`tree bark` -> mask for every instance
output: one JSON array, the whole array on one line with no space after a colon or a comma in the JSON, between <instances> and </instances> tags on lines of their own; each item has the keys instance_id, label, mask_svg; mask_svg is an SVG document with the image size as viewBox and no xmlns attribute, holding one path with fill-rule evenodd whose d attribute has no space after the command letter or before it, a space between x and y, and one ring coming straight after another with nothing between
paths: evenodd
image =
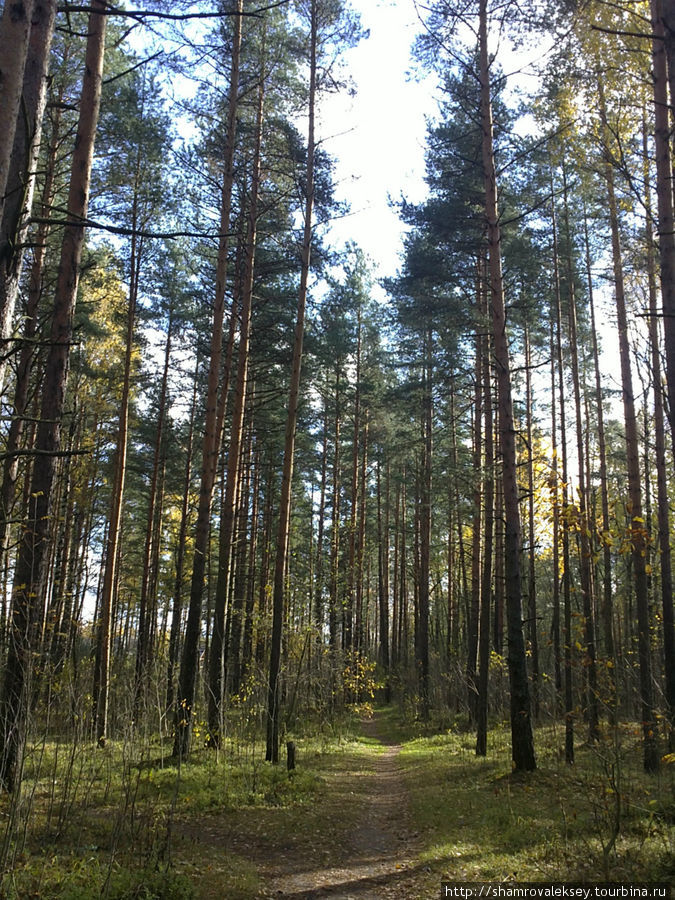
<instances>
[{"instance_id":1,"label":"tree bark","mask_svg":"<svg viewBox=\"0 0 675 900\"><path fill-rule=\"evenodd\" d=\"M34 5L26 62L24 71L20 113L10 160L0 228L0 354L4 357L11 332L28 228L28 217L31 211L42 132L42 124L47 95L49 58L56 11L56 0L39 0ZM5 358L0 358L0 391L4 384Z\"/></svg>"},{"instance_id":2,"label":"tree bark","mask_svg":"<svg viewBox=\"0 0 675 900\"><path fill-rule=\"evenodd\" d=\"M3 137L0 143L0 220L4 213L5 197L8 184L12 147L19 122L25 68L29 44L34 5L33 0L6 0L0 25L0 133Z\"/></svg>"},{"instance_id":3,"label":"tree bark","mask_svg":"<svg viewBox=\"0 0 675 900\"><path fill-rule=\"evenodd\" d=\"M663 0L651 0L652 28L654 38L652 44L652 59L654 94L654 134L656 165L656 187L658 218L658 239L660 263L663 326L666 361L667 405L672 439L675 445L675 227L672 160L671 156L667 56L663 13L664 7ZM669 22L671 26L675 23L675 14L671 13L672 0L666 0ZM673 47L673 35L669 30L669 47Z\"/></svg>"},{"instance_id":4,"label":"tree bark","mask_svg":"<svg viewBox=\"0 0 675 900\"><path fill-rule=\"evenodd\" d=\"M583 435L583 421L577 333L577 315L574 285L575 273L573 268L566 174L563 165L563 193L567 267L569 354L572 370L577 449L579 521L581 586L584 621L584 634L585 646L584 669L586 676L586 715L591 742L599 739L598 690L597 683L594 598L592 588L590 524L587 508L586 469Z\"/></svg>"},{"instance_id":5,"label":"tree bark","mask_svg":"<svg viewBox=\"0 0 675 900\"><path fill-rule=\"evenodd\" d=\"M123 503L126 476L132 365L137 302L142 254L142 245L137 237L139 184L137 179L133 204L129 289L122 391L120 402L107 540L105 544L105 562L97 640L98 644L97 663L94 679L95 724L97 743L102 747L107 741L109 701L110 659L112 633L112 616L116 597Z\"/></svg>"},{"instance_id":6,"label":"tree bark","mask_svg":"<svg viewBox=\"0 0 675 900\"><path fill-rule=\"evenodd\" d=\"M657 504L658 546L660 558L660 581L663 633L665 681L665 693L670 723L670 749L675 748L675 630L673 608L673 588L670 511L668 488L668 470L666 450L664 405L659 334L659 323L655 269L656 265L654 250L649 165L645 163L644 182L647 270L649 290L649 330L654 403L654 443L657 484ZM648 160L647 147L647 129L645 123L643 131L644 158Z\"/></svg>"},{"instance_id":7,"label":"tree bark","mask_svg":"<svg viewBox=\"0 0 675 900\"><path fill-rule=\"evenodd\" d=\"M36 628L42 620L51 522L52 494L64 407L73 318L84 238L84 222L86 218L93 153L100 101L106 21L104 0L94 0L88 26L88 35L77 132L72 162L68 202L68 222L64 227L51 328L50 343L42 384L40 417L35 448L43 454L40 465L33 468L30 489L30 505L16 564L12 601L11 637L0 705L0 785L11 792L17 787L20 776L30 693L31 655L35 646Z\"/></svg>"},{"instance_id":8,"label":"tree bark","mask_svg":"<svg viewBox=\"0 0 675 900\"><path fill-rule=\"evenodd\" d=\"M147 512L139 609L139 627L135 671L135 705L138 709L152 655L151 636L152 632L151 621L155 605L151 571L156 532L160 523L156 521L156 509L158 504L160 477L160 467L164 453L164 433L167 399L168 380L172 345L173 311L169 315L164 355L164 361L160 391L153 461L149 490L148 512Z\"/></svg>"},{"instance_id":9,"label":"tree bark","mask_svg":"<svg viewBox=\"0 0 675 900\"><path fill-rule=\"evenodd\" d=\"M244 416L248 382L249 350L257 233L258 203L260 188L262 135L264 123L265 68L264 36L257 103L257 119L249 201L245 276L242 292L237 370L233 402L224 497L221 512L219 551L219 569L216 592L209 666L209 692L208 715L209 741L212 746L219 746L221 738L221 709L223 690L223 656L225 644L225 614L228 590L231 581L237 496L239 487L239 471L244 429Z\"/></svg>"},{"instance_id":10,"label":"tree bark","mask_svg":"<svg viewBox=\"0 0 675 900\"><path fill-rule=\"evenodd\" d=\"M498 389L499 427L504 492L506 600L509 678L511 698L512 759L516 770L532 770L536 768L532 731L529 690L522 618L522 599L520 554L522 549L517 474L516 435L513 416L509 352L506 326L500 244L501 240L497 196L497 185L493 146L493 134L489 60L487 38L487 0L480 0L479 39L482 145L485 188L485 210L488 238L490 287L495 361Z\"/></svg>"},{"instance_id":11,"label":"tree bark","mask_svg":"<svg viewBox=\"0 0 675 900\"><path fill-rule=\"evenodd\" d=\"M424 340L422 418L422 452L420 480L419 524L420 536L420 560L418 589L419 617L416 647L417 651L418 679L422 707L421 710L423 719L428 720L430 711L429 630L431 533L432 518L431 511L432 483L433 419L432 374L432 330L429 324L425 331Z\"/></svg>"},{"instance_id":12,"label":"tree bark","mask_svg":"<svg viewBox=\"0 0 675 900\"><path fill-rule=\"evenodd\" d=\"M303 241L301 251L301 275L294 340L285 437L273 594L273 614L268 691L266 760L277 764L279 756L279 728L281 699L279 685L286 566L290 523L291 498L295 440L299 401L306 301L310 268L313 226L315 142L315 113L317 81L318 0L311 0L310 15L311 19L309 56L310 60L308 116L309 114Z\"/></svg>"},{"instance_id":13,"label":"tree bark","mask_svg":"<svg viewBox=\"0 0 675 900\"><path fill-rule=\"evenodd\" d=\"M234 158L239 88L239 74L243 9L243 0L237 0L234 22L228 103L228 117L224 159L223 185L221 194L220 233L216 275L216 283L207 390L207 403L205 429L203 441L199 501L195 534L195 543L189 605L182 655L175 715L175 738L173 752L174 758L186 758L190 749L193 708L198 666L202 608L212 501L220 446L226 396L224 386L219 399L219 387L222 356L222 336L225 307L225 288L227 273L230 219L234 176Z\"/></svg>"},{"instance_id":14,"label":"tree bark","mask_svg":"<svg viewBox=\"0 0 675 900\"><path fill-rule=\"evenodd\" d=\"M642 710L643 760L645 772L658 771L659 759L656 737L657 726L654 713L650 640L650 620L646 564L647 536L642 510L642 499L637 426L630 354L622 256L613 169L609 155L609 148L605 143L603 150L605 157L604 169L611 234L615 297L618 329L625 428L626 456L629 500L627 504L628 522L628 540L630 545L638 623L638 650L640 677L640 697ZM606 113L601 95L600 113L604 134L609 135ZM668 286L662 284L662 290L667 290ZM664 313L666 308L664 295Z\"/></svg>"},{"instance_id":15,"label":"tree bark","mask_svg":"<svg viewBox=\"0 0 675 900\"><path fill-rule=\"evenodd\" d=\"M483 559L481 580L480 621L478 667L478 695L476 709L477 736L476 741L476 756L483 756L487 755L488 709L492 585L494 512L494 429L492 405L492 390L488 341L486 337L481 341L483 358L484 428L484 474L483 478L484 534Z\"/></svg>"},{"instance_id":16,"label":"tree bark","mask_svg":"<svg viewBox=\"0 0 675 900\"><path fill-rule=\"evenodd\" d=\"M569 528L567 519L568 507L568 466L566 412L565 401L562 333L562 317L558 241L557 223L554 203L551 210L552 220L555 306L554 341L552 333L552 361L555 356L555 367L557 371L557 384L559 400L560 447L562 483L558 486L556 474L554 515L559 525L558 532L562 531L563 577L564 697L565 729L565 758L568 765L574 764L574 717L572 647L571 574L570 561ZM562 494L560 505L563 520L560 524L560 512L558 508L558 494L561 488ZM555 380L552 365L552 380ZM554 431L556 426L555 420L552 425ZM551 386L555 393L555 384Z\"/></svg>"}]
</instances>

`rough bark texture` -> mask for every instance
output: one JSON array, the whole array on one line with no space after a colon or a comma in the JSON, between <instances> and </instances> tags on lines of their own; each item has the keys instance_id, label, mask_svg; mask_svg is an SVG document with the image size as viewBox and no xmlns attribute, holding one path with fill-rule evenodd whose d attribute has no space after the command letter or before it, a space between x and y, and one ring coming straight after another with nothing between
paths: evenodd
<instances>
[{"instance_id":1,"label":"rough bark texture","mask_svg":"<svg viewBox=\"0 0 675 900\"><path fill-rule=\"evenodd\" d=\"M12 596L11 638L0 706L0 781L5 789L14 790L20 775L30 692L31 668L31 653L35 644L37 627L42 618L51 524L52 492L57 458L60 451L61 418L63 414L73 319L84 239L82 220L86 218L93 153L100 99L107 16L101 14L106 4L101 0L95 0L89 19L87 45L77 132L72 162L68 202L68 223L64 229L51 328L50 343L42 384L40 420L37 431L36 449L40 456L40 464L34 467L30 487L30 502L27 520L19 549Z\"/></svg>"},{"instance_id":2,"label":"rough bark texture","mask_svg":"<svg viewBox=\"0 0 675 900\"><path fill-rule=\"evenodd\" d=\"M586 676L586 716L589 728L589 738L594 741L598 739L599 733L598 692L597 683L594 599L592 588L590 525L587 509L586 468L583 435L583 418L577 334L577 315L574 285L575 273L573 268L566 179L563 167L564 195L564 218L566 241L569 357L571 362L575 415L578 477L579 481L578 496L578 514L580 553L580 565L585 647L584 669Z\"/></svg>"},{"instance_id":3,"label":"rough bark texture","mask_svg":"<svg viewBox=\"0 0 675 900\"><path fill-rule=\"evenodd\" d=\"M659 247L663 322L666 363L666 376L668 400L668 411L672 437L675 442L675 225L668 97L668 79L665 30L663 22L664 8L668 10L668 20L671 26L675 23L672 0L651 0L653 38L652 57L654 92L654 135L656 166L656 186L658 217L658 241ZM669 30L668 48L673 48L673 33Z\"/></svg>"},{"instance_id":4,"label":"rough bark texture","mask_svg":"<svg viewBox=\"0 0 675 900\"><path fill-rule=\"evenodd\" d=\"M660 765L656 737L657 726L654 713L650 640L650 622L648 588L646 565L647 533L642 511L642 497L637 424L631 362L619 226L612 165L607 158L605 165L605 176L612 245L614 281L620 356L622 393L624 413L628 491L627 513L629 525L627 537L632 548L631 554L638 625L638 650L640 677L641 718L643 734L643 761L646 772L655 772ZM607 132L607 124L602 110L604 128Z\"/></svg>"},{"instance_id":5,"label":"rough bark texture","mask_svg":"<svg viewBox=\"0 0 675 900\"><path fill-rule=\"evenodd\" d=\"M491 374L488 362L488 352L487 341L482 339L483 346L484 366L482 390L484 394L484 474L483 496L485 510L483 560L481 581L479 651L478 656L478 694L476 712L477 735L476 740L476 755L485 756L487 752L488 714L488 699L492 587L494 512L494 429L492 406L492 395Z\"/></svg>"},{"instance_id":6,"label":"rough bark texture","mask_svg":"<svg viewBox=\"0 0 675 900\"><path fill-rule=\"evenodd\" d=\"M47 93L49 57L56 12L56 0L35 3L24 72L20 114L11 154L0 231L0 355L4 355L11 332L27 233L28 217L31 209ZM0 390L4 384L5 359L0 358Z\"/></svg>"},{"instance_id":7,"label":"rough bark texture","mask_svg":"<svg viewBox=\"0 0 675 900\"><path fill-rule=\"evenodd\" d=\"M195 542L190 597L179 679L175 716L175 728L174 757L187 757L190 748L191 726L199 656L199 644L207 549L210 526L210 518L217 463L221 438L221 407L224 415L225 391L222 391L220 404L218 390L222 357L222 335L225 307L225 285L227 276L228 240L234 172L234 157L239 87L239 72L243 0L237 0L233 39L228 104L228 120L224 159L223 186L221 196L220 235L216 276L216 286L207 391L207 403L205 429L203 442L199 502L195 532Z\"/></svg>"},{"instance_id":8,"label":"rough bark texture","mask_svg":"<svg viewBox=\"0 0 675 900\"><path fill-rule=\"evenodd\" d=\"M226 475L225 494L222 505L219 556L219 572L216 593L209 670L209 691L208 720L210 741L216 746L220 743L221 725L220 721L223 686L223 656L225 637L225 609L231 574L240 460L242 449L245 405L247 392L249 357L249 342L252 306L260 176L260 166L263 123L264 85L264 61L261 70L258 98L257 123L249 205L245 278L242 291L237 373L235 382Z\"/></svg>"},{"instance_id":9,"label":"rough bark texture","mask_svg":"<svg viewBox=\"0 0 675 900\"><path fill-rule=\"evenodd\" d=\"M299 291L285 437L273 594L273 613L268 692L266 759L276 764L279 758L280 686L281 648L285 589L285 577L290 521L293 462L300 389L306 299L311 258L312 226L314 199L315 119L317 73L317 0L312 0L311 11L309 101L308 106L309 119L303 242L301 250L301 278Z\"/></svg>"},{"instance_id":10,"label":"rough bark texture","mask_svg":"<svg viewBox=\"0 0 675 900\"><path fill-rule=\"evenodd\" d=\"M494 160L490 73L487 40L487 0L480 0L479 38L482 138L485 187L485 207L489 252L490 298L492 313L494 353L498 389L499 427L502 461L505 528L504 546L505 556L505 586L508 650L508 662L511 703L512 758L516 770L533 770L536 766L532 733L530 701L522 618L521 555L521 536L515 431L511 390L510 361L506 328L501 259L496 173Z\"/></svg>"},{"instance_id":11,"label":"rough bark texture","mask_svg":"<svg viewBox=\"0 0 675 900\"><path fill-rule=\"evenodd\" d=\"M20 110L25 66L27 58L34 4L33 0L6 0L0 25L0 134L2 138L0 145L0 219L2 216L9 175L10 161L14 138L20 117Z\"/></svg>"}]
</instances>

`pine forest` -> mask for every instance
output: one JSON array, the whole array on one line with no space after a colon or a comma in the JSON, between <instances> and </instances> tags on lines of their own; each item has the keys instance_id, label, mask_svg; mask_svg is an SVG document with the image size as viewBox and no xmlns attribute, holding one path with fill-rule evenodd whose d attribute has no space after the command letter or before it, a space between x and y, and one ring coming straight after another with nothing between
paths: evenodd
<instances>
[{"instance_id":1,"label":"pine forest","mask_svg":"<svg viewBox=\"0 0 675 900\"><path fill-rule=\"evenodd\" d=\"M443 883L663 884L675 880L675 639L672 560L675 506L675 0L87 0L5 0L0 25L0 897L13 898L436 898ZM401 15L410 23L406 54L390 62L431 105L419 143L419 190L390 177L388 212L399 234L388 268L372 259L386 229L356 227L369 193L339 151L361 88L351 67ZM357 147L387 179L416 109L381 78L380 95L393 138Z\"/></svg>"}]
</instances>

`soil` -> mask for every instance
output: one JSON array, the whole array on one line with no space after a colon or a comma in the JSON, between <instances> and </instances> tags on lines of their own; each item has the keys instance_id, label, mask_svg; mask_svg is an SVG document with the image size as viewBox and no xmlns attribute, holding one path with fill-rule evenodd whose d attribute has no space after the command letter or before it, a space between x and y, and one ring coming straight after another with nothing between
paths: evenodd
<instances>
[{"instance_id":1,"label":"soil","mask_svg":"<svg viewBox=\"0 0 675 900\"><path fill-rule=\"evenodd\" d=\"M316 861L290 852L261 868L267 886L260 896L307 900L314 898L332 898L338 900L414 900L423 896L416 888L421 874L417 856L417 834L411 830L407 793L397 761L401 748L399 744L388 744L383 753L374 757L375 772L358 775L347 770L332 776L345 782L337 788L346 793L358 793L362 802L360 817L348 840L339 847L333 847L329 864L317 865ZM386 745L379 734L376 719L364 721L364 733Z\"/></svg>"},{"instance_id":2,"label":"soil","mask_svg":"<svg viewBox=\"0 0 675 900\"><path fill-rule=\"evenodd\" d=\"M196 823L183 823L177 834L189 856L189 841L198 851L202 860L212 856L209 870L222 867L217 863L223 852L234 854L254 865L262 887L257 896L264 899L309 900L313 898L332 898L336 900L421 900L438 894L429 890L430 870L419 862L419 835L412 828L407 792L397 759L401 749L400 745L386 741L379 732L377 717L363 722L364 735L384 746L383 752L369 756L367 769L359 768L357 759L346 756L343 764L329 771L324 779L326 790L320 808L294 812L284 828L271 827L252 812L243 809L233 820L218 816ZM206 877L200 897L226 900L214 885L210 889Z\"/></svg>"}]
</instances>

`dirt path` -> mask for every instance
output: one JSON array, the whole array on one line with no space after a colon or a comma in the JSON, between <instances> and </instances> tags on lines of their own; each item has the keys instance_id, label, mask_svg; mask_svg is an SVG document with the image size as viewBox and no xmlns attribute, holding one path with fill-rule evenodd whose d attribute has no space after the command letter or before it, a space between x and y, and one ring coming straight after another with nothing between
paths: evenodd
<instances>
[{"instance_id":1,"label":"dirt path","mask_svg":"<svg viewBox=\"0 0 675 900\"><path fill-rule=\"evenodd\" d=\"M261 896L291 898L302 900L313 898L333 898L337 900L416 900L424 895L414 889L420 874L417 858L416 834L411 831L406 790L396 759L402 747L397 744L388 744L384 752L373 757L374 772L358 775L347 770L335 776L345 782L337 787L344 793L357 794L364 801L363 810L349 841L341 848L333 848L329 865L319 865L315 859L300 859L291 852L265 868L267 887ZM364 722L365 735L384 743L378 732L377 719Z\"/></svg>"}]
</instances>

